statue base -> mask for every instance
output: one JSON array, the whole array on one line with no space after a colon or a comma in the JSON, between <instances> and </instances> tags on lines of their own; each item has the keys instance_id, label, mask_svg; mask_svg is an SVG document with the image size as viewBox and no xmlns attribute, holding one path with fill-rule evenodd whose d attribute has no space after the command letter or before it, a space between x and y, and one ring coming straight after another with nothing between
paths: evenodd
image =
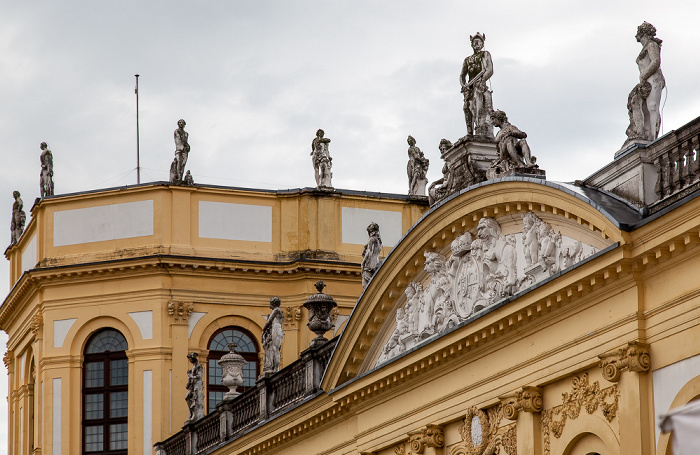
<instances>
[{"instance_id":1,"label":"statue base","mask_svg":"<svg viewBox=\"0 0 700 455\"><path fill-rule=\"evenodd\" d=\"M489 168L486 173L486 179L489 180L513 176L519 176L533 178L546 179L546 172L538 167L537 165L526 167L520 166L512 167L502 164L497 165Z\"/></svg>"},{"instance_id":2,"label":"statue base","mask_svg":"<svg viewBox=\"0 0 700 455\"><path fill-rule=\"evenodd\" d=\"M628 139L623 145L620 150L616 151L614 155L614 159L616 159L630 150L640 147L644 147L649 144L653 142L653 141L638 139Z\"/></svg>"}]
</instances>

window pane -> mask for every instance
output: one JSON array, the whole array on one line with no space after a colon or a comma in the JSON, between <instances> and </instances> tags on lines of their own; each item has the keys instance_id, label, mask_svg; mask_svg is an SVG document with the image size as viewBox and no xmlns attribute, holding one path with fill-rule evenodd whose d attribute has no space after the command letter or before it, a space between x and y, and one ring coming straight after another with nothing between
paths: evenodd
<instances>
[{"instance_id":1,"label":"window pane","mask_svg":"<svg viewBox=\"0 0 700 455\"><path fill-rule=\"evenodd\" d=\"M104 386L104 362L100 361L101 362L90 362L86 364L85 375L86 373L85 385L87 388L94 387L100 387Z\"/></svg>"},{"instance_id":2,"label":"window pane","mask_svg":"<svg viewBox=\"0 0 700 455\"><path fill-rule=\"evenodd\" d=\"M98 419L102 419L103 415L104 405L103 394L90 394L85 396L85 420Z\"/></svg>"},{"instance_id":3,"label":"window pane","mask_svg":"<svg viewBox=\"0 0 700 455\"><path fill-rule=\"evenodd\" d=\"M123 335L117 331L112 329L101 331L91 339L86 348L86 354L99 353L108 351L113 352L118 352L128 350L128 345Z\"/></svg>"},{"instance_id":4,"label":"window pane","mask_svg":"<svg viewBox=\"0 0 700 455\"><path fill-rule=\"evenodd\" d=\"M114 392L110 393L110 418L126 417L128 413L128 392Z\"/></svg>"},{"instance_id":5,"label":"window pane","mask_svg":"<svg viewBox=\"0 0 700 455\"><path fill-rule=\"evenodd\" d=\"M110 427L110 450L114 450L127 449L128 437L127 428L127 424L111 424Z\"/></svg>"},{"instance_id":6,"label":"window pane","mask_svg":"<svg viewBox=\"0 0 700 455\"><path fill-rule=\"evenodd\" d=\"M217 360L213 359L208 360L209 370L209 384L218 385L222 385L222 369Z\"/></svg>"},{"instance_id":7,"label":"window pane","mask_svg":"<svg viewBox=\"0 0 700 455\"><path fill-rule=\"evenodd\" d=\"M85 428L85 451L90 452L103 451L103 426L89 426Z\"/></svg>"},{"instance_id":8,"label":"window pane","mask_svg":"<svg viewBox=\"0 0 700 455\"><path fill-rule=\"evenodd\" d=\"M128 359L120 359L118 360L113 360L110 362L111 378L111 386L120 385L126 385L128 382Z\"/></svg>"},{"instance_id":9,"label":"window pane","mask_svg":"<svg viewBox=\"0 0 700 455\"><path fill-rule=\"evenodd\" d=\"M236 352L240 353L251 352L257 352L255 344L249 336L238 330L232 329L228 329L217 334L210 344L209 349L215 351L229 352L227 345L231 342L237 343Z\"/></svg>"},{"instance_id":10,"label":"window pane","mask_svg":"<svg viewBox=\"0 0 700 455\"><path fill-rule=\"evenodd\" d=\"M247 362L244 366L242 370L244 382L243 386L248 387L255 386L256 380L256 364L253 362Z\"/></svg>"},{"instance_id":11,"label":"window pane","mask_svg":"<svg viewBox=\"0 0 700 455\"><path fill-rule=\"evenodd\" d=\"M215 391L210 391L208 394L209 397L208 402L208 412L212 412L215 408L217 404L221 402L223 399L225 392Z\"/></svg>"}]
</instances>

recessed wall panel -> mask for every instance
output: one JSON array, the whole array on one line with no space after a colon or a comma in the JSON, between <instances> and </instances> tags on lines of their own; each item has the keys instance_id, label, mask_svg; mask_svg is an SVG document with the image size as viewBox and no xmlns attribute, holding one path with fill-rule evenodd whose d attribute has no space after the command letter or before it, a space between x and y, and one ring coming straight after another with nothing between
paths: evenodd
<instances>
[{"instance_id":1,"label":"recessed wall panel","mask_svg":"<svg viewBox=\"0 0 700 455\"><path fill-rule=\"evenodd\" d=\"M217 239L262 242L272 242L272 207L264 206L206 201L199 201L199 237Z\"/></svg>"},{"instance_id":2,"label":"recessed wall panel","mask_svg":"<svg viewBox=\"0 0 700 455\"><path fill-rule=\"evenodd\" d=\"M402 225L402 216L401 212L346 207L342 207L342 243L356 244L365 245L368 239L367 226L372 222L376 222L379 226L383 246L393 247L401 238L403 234Z\"/></svg>"}]
</instances>

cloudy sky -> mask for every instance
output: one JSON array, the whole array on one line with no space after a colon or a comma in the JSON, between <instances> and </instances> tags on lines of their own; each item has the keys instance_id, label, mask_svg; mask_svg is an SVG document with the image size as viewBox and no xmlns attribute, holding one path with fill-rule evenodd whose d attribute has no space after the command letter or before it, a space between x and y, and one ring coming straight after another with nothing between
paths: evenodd
<instances>
[{"instance_id":1,"label":"cloudy sky","mask_svg":"<svg viewBox=\"0 0 700 455\"><path fill-rule=\"evenodd\" d=\"M188 166L197 183L273 189L315 186L309 151L316 129L323 128L330 139L335 187L406 194L407 134L411 134L431 162L429 181L439 178L442 165L437 147L442 137L455 141L466 133L458 80L463 60L470 53L469 34L486 33L486 49L492 53L495 72L491 80L494 106L507 112L512 123L527 133L531 149L551 181L581 180L610 161L625 140L627 95L640 76L634 60L642 47L634 38L637 26L645 20L655 25L662 42L662 67L667 83L663 113L663 133L679 127L700 115L700 42L697 31L699 1L492 1L257 1L136 1L100 2L92 1L4 2L0 9L0 119L4 170L0 183L0 225L9 229L13 190L20 190L27 212L39 191L39 143L46 140L53 152L56 194L136 184L135 73L140 74L141 182L166 180L174 151L173 134L178 118L186 119L191 148ZM0 447L6 447L6 400L0 400ZM7 393L6 378L0 374L0 394ZM0 275L8 276L8 262L2 261ZM3 297L9 291L8 278L0 286ZM0 351L8 337L1 333Z\"/></svg>"}]
</instances>

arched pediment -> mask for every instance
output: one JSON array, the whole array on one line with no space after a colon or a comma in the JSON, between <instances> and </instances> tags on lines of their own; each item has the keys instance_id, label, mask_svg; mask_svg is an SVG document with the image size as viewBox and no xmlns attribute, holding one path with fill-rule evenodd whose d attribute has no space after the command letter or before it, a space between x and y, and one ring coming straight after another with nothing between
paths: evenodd
<instances>
[{"instance_id":1,"label":"arched pediment","mask_svg":"<svg viewBox=\"0 0 700 455\"><path fill-rule=\"evenodd\" d=\"M625 223L635 219L633 210L618 206L611 207L627 216L625 220L616 219L597 202L564 186L527 179L505 179L473 187L431 209L404 237L390 253L358 301L325 375L323 389L329 390L385 364L407 351L418 349L446 333L470 323L492 309L526 293L548 280L553 280L605 249L626 241Z\"/></svg>"}]
</instances>

